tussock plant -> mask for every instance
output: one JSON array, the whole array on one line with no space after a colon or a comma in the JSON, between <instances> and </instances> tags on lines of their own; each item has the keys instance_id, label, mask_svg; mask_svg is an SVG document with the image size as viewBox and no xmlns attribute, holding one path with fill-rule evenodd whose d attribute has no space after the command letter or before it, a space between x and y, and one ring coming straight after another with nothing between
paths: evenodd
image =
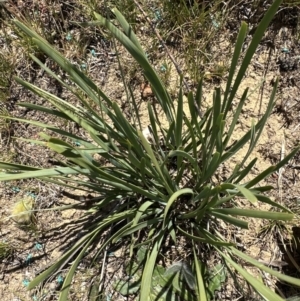
<instances>
[{"instance_id":1,"label":"tussock plant","mask_svg":"<svg viewBox=\"0 0 300 301\"><path fill-rule=\"evenodd\" d=\"M248 28L243 22L237 37L225 91L215 88L211 107L200 113L202 96L202 80L198 85L196 93L189 92L187 96L189 115L183 111L184 92L179 88L178 99L173 100L150 63L137 38L130 26L118 10L113 10L118 27L96 13L94 21L84 25L105 27L110 34L123 45L140 66L164 115L164 123L160 119L150 103L148 107L150 135L144 135L136 100L131 98L135 123L128 122L117 103L111 99L85 74L73 65L46 41L25 25L15 19L15 24L30 38L35 45L62 68L68 75L73 85L66 83L33 55L33 60L64 87L76 96L81 105L73 106L68 102L19 78L15 81L52 104L51 108L25 103L19 105L53 115L68 122L73 121L87 133L85 139L56 126L35 121L11 118L49 130L41 133L41 140L29 140L51 149L58 154L61 164L52 168L45 169L1 162L0 181L34 178L52 182L67 188L80 189L98 196L85 214L91 216L89 230L52 265L36 277L29 285L30 290L41 283L67 263L71 263L60 292L60 300L66 300L76 269L83 258L94 249L94 242L99 241L99 237L105 237L105 241L97 247L95 258L99 260L107 248L115 243L128 242L128 256L133 256L142 246L146 246L144 259L140 265L142 269L138 294L141 301L149 300L152 278L166 241L176 245L183 236L190 250L189 264L191 271L183 277L194 275L194 284L185 286L188 293L181 294L184 299L205 301L210 299L204 274L206 263L202 256L203 252L215 252L223 263L242 276L264 300L278 301L283 299L244 269L241 263L246 262L290 284L300 286L300 280L280 273L262 264L239 250L233 242L225 240L218 228L218 220L232 227L247 229L248 224L243 217L286 221L294 218L290 210L270 199L266 194L272 187L262 185L262 181L287 163L300 148L295 149L276 165L271 166L259 174L252 177L251 170L258 159L248 160L274 107L277 82L275 83L265 112L240 139L232 143L232 137L248 94L247 88L232 113L232 104L250 61L281 1L276 0L262 19L242 60L241 52ZM227 162L242 148L247 146L248 150L243 159L223 181L216 183L216 176L221 165ZM254 206L250 209L239 208L235 201L242 198L248 200L251 205L260 202L270 205L273 210L263 211ZM166 285L172 286L172 276ZM110 212L102 218L104 212Z\"/></svg>"}]
</instances>

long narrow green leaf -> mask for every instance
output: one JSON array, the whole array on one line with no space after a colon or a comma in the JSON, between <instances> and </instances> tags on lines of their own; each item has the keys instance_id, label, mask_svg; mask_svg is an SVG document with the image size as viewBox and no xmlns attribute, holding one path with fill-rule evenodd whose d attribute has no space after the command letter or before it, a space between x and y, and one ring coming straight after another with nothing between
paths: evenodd
<instances>
[{"instance_id":1,"label":"long narrow green leaf","mask_svg":"<svg viewBox=\"0 0 300 301\"><path fill-rule=\"evenodd\" d=\"M185 231L181 228L178 226L177 225L177 229L185 236L193 241L197 241L199 242L206 243L217 246L232 246L235 244L222 241L210 239L205 237L199 237L191 234Z\"/></svg>"},{"instance_id":2,"label":"long narrow green leaf","mask_svg":"<svg viewBox=\"0 0 300 301\"><path fill-rule=\"evenodd\" d=\"M206 130L207 128L209 132L209 129L211 120L212 108L208 108L210 109L207 109L203 117L199 123L197 122L196 121L193 125L194 128L193 133L195 133L197 140L198 145L196 146L201 146L202 157L203 159L206 158L206 154L207 152L206 148L207 144L207 140L205 140L205 138L207 139L210 137L206 137ZM205 132L204 134L202 133L204 126L205 128ZM205 166L204 163L203 166Z\"/></svg>"},{"instance_id":3,"label":"long narrow green leaf","mask_svg":"<svg viewBox=\"0 0 300 301\"><path fill-rule=\"evenodd\" d=\"M223 119L223 114L219 121L218 128L219 126L219 131L217 132L216 139L216 151L222 154L225 147L222 140L223 140L225 126L226 124L225 120L221 120Z\"/></svg>"},{"instance_id":4,"label":"long narrow green leaf","mask_svg":"<svg viewBox=\"0 0 300 301\"><path fill-rule=\"evenodd\" d=\"M76 167L59 167L51 169L39 170L16 173L12 174L0 173L0 181L8 181L29 178L39 178L49 181L48 177L63 176L73 174L78 174L89 175L93 178L99 178L99 180L112 186L117 188L118 187L123 190L130 191L134 191L151 199L161 202L162 200L154 194L136 185L130 183L118 177L106 172L99 168L94 167L92 168L96 170L96 174L91 173L91 168L87 169ZM93 165L88 164L89 168ZM84 163L87 164L87 162Z\"/></svg>"},{"instance_id":5,"label":"long narrow green leaf","mask_svg":"<svg viewBox=\"0 0 300 301\"><path fill-rule=\"evenodd\" d=\"M181 147L182 143L182 132L183 114L183 99L182 82L182 78L181 76L180 83L180 87L178 101L176 117L175 130L175 136L176 148L178 149ZM179 157L177 160L178 162L182 161ZM179 166L180 168L180 163Z\"/></svg>"},{"instance_id":6,"label":"long narrow green leaf","mask_svg":"<svg viewBox=\"0 0 300 301\"><path fill-rule=\"evenodd\" d=\"M284 211L292 214L293 212L289 209L285 207L280 204L273 201L268 197L267 196L255 194L256 198L260 201L270 205L274 207L276 207Z\"/></svg>"},{"instance_id":7,"label":"long narrow green leaf","mask_svg":"<svg viewBox=\"0 0 300 301\"><path fill-rule=\"evenodd\" d=\"M215 208L219 208L222 204L227 203L231 200L237 195L235 194L230 194L229 196L223 197L218 200L214 205Z\"/></svg>"},{"instance_id":8,"label":"long narrow green leaf","mask_svg":"<svg viewBox=\"0 0 300 301\"><path fill-rule=\"evenodd\" d=\"M283 281L296 286L300 287L300 279L285 275L282 273L272 269L268 267L251 257L233 247L230 247L231 252L247 262L270 274L274 276Z\"/></svg>"},{"instance_id":9,"label":"long narrow green leaf","mask_svg":"<svg viewBox=\"0 0 300 301\"><path fill-rule=\"evenodd\" d=\"M245 186L246 188L250 188L257 184L263 180L268 176L274 172L275 170L276 172L276 168L275 166L271 166L269 167L258 175L253 179L248 182Z\"/></svg>"},{"instance_id":10,"label":"long narrow green leaf","mask_svg":"<svg viewBox=\"0 0 300 301\"><path fill-rule=\"evenodd\" d=\"M255 131L254 120L252 120L251 131L250 143L249 148L243 159L241 163L241 167L246 161L252 152L258 141L261 135L265 125L271 113L275 103L275 96L277 89L278 83L278 79L277 79L274 85L270 98L266 111L262 118L262 126L259 128L257 132Z\"/></svg>"},{"instance_id":11,"label":"long narrow green leaf","mask_svg":"<svg viewBox=\"0 0 300 301\"><path fill-rule=\"evenodd\" d=\"M79 109L71 105L67 102L29 83L17 78L16 80L25 87L40 96L47 99L49 101L60 110L67 115L74 121L84 128L90 135L94 134L94 137L97 137L98 131L103 131L107 130L94 122L83 117ZM105 142L97 138L97 143L102 147L107 150Z\"/></svg>"},{"instance_id":12,"label":"long narrow green leaf","mask_svg":"<svg viewBox=\"0 0 300 301\"><path fill-rule=\"evenodd\" d=\"M180 169L178 171L177 169L177 174L175 180L176 186L179 187L181 182L182 182L182 178L185 171L186 172L188 168L187 169L188 164L187 162L183 162L181 165ZM192 171L191 170L192 176L195 176L194 172Z\"/></svg>"},{"instance_id":13,"label":"long narrow green leaf","mask_svg":"<svg viewBox=\"0 0 300 301\"><path fill-rule=\"evenodd\" d=\"M270 185L265 185L267 186L262 186L256 187L251 190L252 191L256 193L266 192L274 189L274 187Z\"/></svg>"},{"instance_id":14,"label":"long narrow green leaf","mask_svg":"<svg viewBox=\"0 0 300 301\"><path fill-rule=\"evenodd\" d=\"M30 172L30 168L29 168L24 167L24 171L16 173L11 174L1 173L0 176L0 180L3 181L8 181L24 179L33 178L53 177L58 176L76 174L83 173L81 174L86 174L90 172L89 170L85 169L78 168L62 167L58 167L50 169L41 169L31 170ZM1 167L5 168L5 163L1 163L0 166Z\"/></svg>"},{"instance_id":15,"label":"long narrow green leaf","mask_svg":"<svg viewBox=\"0 0 300 301\"><path fill-rule=\"evenodd\" d=\"M204 283L202 272L202 270L198 259L196 253L195 249L193 246L194 260L196 272L197 284L198 293L197 291L198 299L198 301L207 301L206 292L206 287Z\"/></svg>"},{"instance_id":16,"label":"long narrow green leaf","mask_svg":"<svg viewBox=\"0 0 300 301\"><path fill-rule=\"evenodd\" d=\"M247 222L233 217L227 214L223 214L215 211L212 211L211 214L217 218L222 219L224 221L241 228L244 229L248 229L248 224Z\"/></svg>"},{"instance_id":17,"label":"long narrow green leaf","mask_svg":"<svg viewBox=\"0 0 300 301\"><path fill-rule=\"evenodd\" d=\"M177 198L181 196L186 194L190 194L193 195L193 190L189 188L184 188L182 189L181 189L172 194L167 203L164 212L164 223L165 223L168 212L173 203L177 200Z\"/></svg>"},{"instance_id":18,"label":"long narrow green leaf","mask_svg":"<svg viewBox=\"0 0 300 301\"><path fill-rule=\"evenodd\" d=\"M285 221L292 220L294 216L293 214L287 213L276 212L266 211L247 209L226 208L221 208L223 209L211 209L212 214L213 212L224 214L235 215L246 216L256 218L266 219L273 220L283 220Z\"/></svg>"},{"instance_id":19,"label":"long narrow green leaf","mask_svg":"<svg viewBox=\"0 0 300 301\"><path fill-rule=\"evenodd\" d=\"M191 124L187 118L186 116L185 118L185 123L188 129L189 134L192 140L190 145L191 145L193 152L193 158L196 163L198 159L197 146L196 136L193 129ZM190 151L190 147L189 145L186 147L184 147L183 151L187 153L188 152ZM198 164L197 166L197 175L200 176L201 172L199 169ZM187 145L184 143L183 141L183 145Z\"/></svg>"},{"instance_id":20,"label":"long narrow green leaf","mask_svg":"<svg viewBox=\"0 0 300 301\"><path fill-rule=\"evenodd\" d=\"M238 189L236 190L238 190L243 194L245 198L249 200L252 204L256 204L257 203L257 199L253 193L248 189L240 185L236 184L233 185Z\"/></svg>"},{"instance_id":21,"label":"long narrow green leaf","mask_svg":"<svg viewBox=\"0 0 300 301\"><path fill-rule=\"evenodd\" d=\"M292 151L282 160L276 165L275 166L271 166L257 176L246 184L245 186L246 188L250 188L255 185L259 183L260 181L264 179L269 175L273 173L274 171L278 170L286 164L287 164L289 160L294 157L297 152L299 152L300 148L300 146L298 147L297 147Z\"/></svg>"},{"instance_id":22,"label":"long narrow green leaf","mask_svg":"<svg viewBox=\"0 0 300 301\"><path fill-rule=\"evenodd\" d=\"M151 87L164 111L169 122L172 123L174 119L174 109L172 101L170 97L160 79L155 71L149 63L144 53L123 33L119 30L109 21L98 14L94 13L97 20L99 21L94 22L90 22L86 24L91 25L98 25L105 26L110 32L128 51L135 59L140 65L143 69L145 76L151 84Z\"/></svg>"},{"instance_id":23,"label":"long narrow green leaf","mask_svg":"<svg viewBox=\"0 0 300 301\"><path fill-rule=\"evenodd\" d=\"M77 244L72 247L58 260L46 270L36 277L29 283L28 288L28 289L32 289L38 285L43 281L51 276L53 272L54 272L59 268L66 262L69 257L82 247L90 235L89 233L89 235L84 237L79 241L78 240Z\"/></svg>"},{"instance_id":24,"label":"long narrow green leaf","mask_svg":"<svg viewBox=\"0 0 300 301\"><path fill-rule=\"evenodd\" d=\"M211 160L209 165L208 166L206 171L202 178L202 180L201 182L203 183L209 179L214 173L218 167L220 163L220 153L216 152L213 156Z\"/></svg>"},{"instance_id":25,"label":"long narrow green leaf","mask_svg":"<svg viewBox=\"0 0 300 301\"><path fill-rule=\"evenodd\" d=\"M223 162L227 160L233 155L250 140L251 142L249 148L247 152L243 157L243 159L240 165L241 167L248 158L256 144L260 136L268 118L270 115L274 106L275 102L274 100L277 87L278 80L276 80L276 83L273 88L267 108L265 113L256 125L251 127L251 129L237 142L228 150L228 152L223 155L221 161ZM256 132L256 136L254 136L255 134Z\"/></svg>"},{"instance_id":26,"label":"long narrow green leaf","mask_svg":"<svg viewBox=\"0 0 300 301\"><path fill-rule=\"evenodd\" d=\"M275 293L261 282L259 281L250 274L241 266L236 263L228 256L227 256L219 250L218 251L226 261L236 269L252 287L266 300L269 301L285 301L280 296Z\"/></svg>"},{"instance_id":27,"label":"long narrow green leaf","mask_svg":"<svg viewBox=\"0 0 300 301\"><path fill-rule=\"evenodd\" d=\"M84 256L88 247L91 245L98 233L96 232L89 240L82 249L76 258L73 262L64 280L60 293L59 297L59 301L67 301L70 288L71 288L71 283L76 270L81 260Z\"/></svg>"},{"instance_id":28,"label":"long narrow green leaf","mask_svg":"<svg viewBox=\"0 0 300 301\"><path fill-rule=\"evenodd\" d=\"M152 279L154 268L161 245L163 241L164 233L165 235L165 229L161 230L159 235L154 244L152 249L148 254L148 255L143 271L141 283L140 295L139 300L141 301L148 300L148 298L150 294ZM150 252L150 257L149 255Z\"/></svg>"},{"instance_id":29,"label":"long narrow green leaf","mask_svg":"<svg viewBox=\"0 0 300 301\"><path fill-rule=\"evenodd\" d=\"M268 10L264 15L263 19L262 19L257 27L250 44L247 50L243 60L240 68L236 76L235 81L232 88L228 98L227 98L230 88L231 81L230 80L225 92L226 100L226 106L224 109L225 117L231 105L233 99L244 76L252 58L264 34L272 19L276 13L282 1L280 0L275 0ZM235 61L233 61L234 65L232 65L232 70L230 70L230 76L233 76L238 56L240 49L237 48L237 58L234 57ZM246 28L243 28L241 35L241 40L238 46L241 47L242 38L245 37Z\"/></svg>"},{"instance_id":30,"label":"long narrow green leaf","mask_svg":"<svg viewBox=\"0 0 300 301\"><path fill-rule=\"evenodd\" d=\"M34 55L30 55L30 56L37 64L41 66L42 70L43 69L52 77L59 83L68 90L79 99L80 99L81 102L88 111L91 116L94 120L100 120L99 116L96 111L92 108L89 102L84 99L76 90L75 88L67 84L54 72L44 64L36 57ZM102 110L104 107L105 111L107 111L106 107L105 106L101 104ZM101 124L103 123L101 120Z\"/></svg>"},{"instance_id":31,"label":"long narrow green leaf","mask_svg":"<svg viewBox=\"0 0 300 301\"><path fill-rule=\"evenodd\" d=\"M148 226L152 225L157 224L162 221L162 219L156 218L153 219L144 221L128 228L118 232L118 236L115 237L113 241L112 239L112 243L114 243L120 239L125 236L130 235Z\"/></svg>"},{"instance_id":32,"label":"long narrow green leaf","mask_svg":"<svg viewBox=\"0 0 300 301\"><path fill-rule=\"evenodd\" d=\"M125 211L108 216L110 217L102 221L100 225L95 229L87 234L83 237L72 247L56 262L43 272L31 281L27 289L31 289L35 287L50 276L55 271L70 260L73 254L74 254L84 246L86 241L90 239L93 235L104 229L110 225L123 219L125 219L131 217L134 212L133 210L127 210L129 211Z\"/></svg>"},{"instance_id":33,"label":"long narrow green leaf","mask_svg":"<svg viewBox=\"0 0 300 301\"><path fill-rule=\"evenodd\" d=\"M151 125L152 132L156 146L159 145L158 131L157 130L156 122L153 111L150 101L148 104L148 109L149 117Z\"/></svg>"},{"instance_id":34,"label":"long narrow green leaf","mask_svg":"<svg viewBox=\"0 0 300 301\"><path fill-rule=\"evenodd\" d=\"M113 102L112 107L114 109L119 125L120 123L119 129L121 132L122 130L125 136L127 140L128 139L132 146L132 147L137 154L139 154L140 158L141 156L142 158L144 153L138 139L138 137L139 136L135 135L135 131L134 129L129 123L124 116L119 107L115 102L114 104Z\"/></svg>"},{"instance_id":35,"label":"long narrow green leaf","mask_svg":"<svg viewBox=\"0 0 300 301\"><path fill-rule=\"evenodd\" d=\"M141 161L138 160L136 156L131 149L130 151L129 149L128 154L128 159L132 167L140 169L141 167ZM143 159L145 160L144 156Z\"/></svg>"},{"instance_id":36,"label":"long narrow green leaf","mask_svg":"<svg viewBox=\"0 0 300 301\"><path fill-rule=\"evenodd\" d=\"M134 44L141 52L145 52L144 51L139 42L136 36L131 27L128 23L124 17L119 11L117 8L113 8L112 11L115 15L119 23L123 29L126 35Z\"/></svg>"},{"instance_id":37,"label":"long narrow green leaf","mask_svg":"<svg viewBox=\"0 0 300 301\"><path fill-rule=\"evenodd\" d=\"M153 202L151 201L147 201L141 205L137 212L132 224L133 226L137 225L137 224L141 217L148 208L152 205L153 205Z\"/></svg>"},{"instance_id":38,"label":"long narrow green leaf","mask_svg":"<svg viewBox=\"0 0 300 301\"><path fill-rule=\"evenodd\" d=\"M35 104L27 103L19 103L18 106L20 106L28 108L32 110L43 112L49 115L57 116L57 117L61 118L71 121L73 120L68 116L62 112L58 110L48 108L44 106L40 106Z\"/></svg>"},{"instance_id":39,"label":"long narrow green leaf","mask_svg":"<svg viewBox=\"0 0 300 301\"><path fill-rule=\"evenodd\" d=\"M111 101L87 76L68 61L53 47L44 39L28 27L23 24L17 20L14 20L14 23L23 31L29 36L32 37L32 41L44 52L51 58L65 71L71 76L73 81L98 105L100 105L105 112L109 114L109 110L99 102L100 98L104 99L107 103L107 104L111 105Z\"/></svg>"},{"instance_id":40,"label":"long narrow green leaf","mask_svg":"<svg viewBox=\"0 0 300 301\"><path fill-rule=\"evenodd\" d=\"M218 148L215 150L221 154L219 150L223 150L222 140L221 140L218 138L222 135L223 125L224 125L223 118L223 113L222 113L218 115L215 120L213 118L213 123L210 135L210 138L208 146L209 151L208 152L208 157L211 157L212 154L216 146ZM219 145L217 144L219 141ZM218 97L217 94L216 97Z\"/></svg>"},{"instance_id":41,"label":"long narrow green leaf","mask_svg":"<svg viewBox=\"0 0 300 301\"><path fill-rule=\"evenodd\" d=\"M158 162L149 144L144 136L142 132L138 131L138 134L145 149L152 161L152 162L156 169L161 179L164 183L167 190L170 195L174 193L173 192L171 188L168 183L168 182L165 178Z\"/></svg>"},{"instance_id":42,"label":"long narrow green leaf","mask_svg":"<svg viewBox=\"0 0 300 301\"><path fill-rule=\"evenodd\" d=\"M257 162L257 158L254 158L243 170L239 172L238 177L236 180L234 180L234 183L239 183L248 175L249 175L250 172L256 163ZM231 178L232 179L233 181L233 178Z\"/></svg>"},{"instance_id":43,"label":"long narrow green leaf","mask_svg":"<svg viewBox=\"0 0 300 301\"><path fill-rule=\"evenodd\" d=\"M230 139L235 128L236 124L238 120L243 107L246 99L247 97L249 87L244 92L239 102L238 106L235 110L234 116L232 121L223 143L224 147L225 149ZM226 97L225 95L224 98ZM227 83L228 85L228 82Z\"/></svg>"},{"instance_id":44,"label":"long narrow green leaf","mask_svg":"<svg viewBox=\"0 0 300 301\"><path fill-rule=\"evenodd\" d=\"M251 136L252 130L249 130L244 136L232 145L229 148L227 152L222 155L221 162L225 162L226 161L232 156L238 152L249 140ZM263 116L256 125L255 127L255 131L256 131L262 127L263 123Z\"/></svg>"},{"instance_id":45,"label":"long narrow green leaf","mask_svg":"<svg viewBox=\"0 0 300 301\"><path fill-rule=\"evenodd\" d=\"M150 201L147 201L141 205L136 214L133 221L132 222L132 226L131 228L137 225L142 216L144 215L148 208L154 204L154 203ZM134 243L135 242L133 238L130 247L130 255L131 257L133 253ZM123 236L126 234L122 233L122 237ZM148 214L150 213L148 212L147 212ZM158 219L157 222L159 222Z\"/></svg>"},{"instance_id":46,"label":"long narrow green leaf","mask_svg":"<svg viewBox=\"0 0 300 301\"><path fill-rule=\"evenodd\" d=\"M202 99L203 93L202 94L203 80L203 76L198 83L198 84L195 97L195 101L199 109L201 110ZM192 124L194 124L193 121ZM196 119L195 120L196 122Z\"/></svg>"},{"instance_id":47,"label":"long narrow green leaf","mask_svg":"<svg viewBox=\"0 0 300 301\"><path fill-rule=\"evenodd\" d=\"M219 87L217 88L216 88L214 93L215 93L214 97L213 110L213 125L212 123L213 128L216 127L217 123L218 120L221 113L221 91Z\"/></svg>"},{"instance_id":48,"label":"long narrow green leaf","mask_svg":"<svg viewBox=\"0 0 300 301\"><path fill-rule=\"evenodd\" d=\"M174 145L176 145L174 133L175 131L175 121L171 123L168 129L167 134L165 140L168 144L168 145L170 148L171 149L175 149Z\"/></svg>"},{"instance_id":49,"label":"long narrow green leaf","mask_svg":"<svg viewBox=\"0 0 300 301\"><path fill-rule=\"evenodd\" d=\"M141 160L140 168L142 181L144 183L146 183L146 176L145 178L146 170L146 160L144 156Z\"/></svg>"},{"instance_id":50,"label":"long narrow green leaf","mask_svg":"<svg viewBox=\"0 0 300 301\"><path fill-rule=\"evenodd\" d=\"M8 119L13 120L19 121L24 123L31 124L44 129L47 129L54 132L71 139L75 142L79 142L81 144L86 147L92 148L96 146L87 141L82 139L82 138L71 133L63 130L54 126L43 123L37 121L26 119L11 117L7 117ZM105 144L105 149L107 149L108 145L109 144ZM0 114L0 118L2 117ZM17 138L20 139L22 138Z\"/></svg>"},{"instance_id":51,"label":"long narrow green leaf","mask_svg":"<svg viewBox=\"0 0 300 301\"><path fill-rule=\"evenodd\" d=\"M9 170L13 170L22 172L29 171L36 171L41 169L39 168L34 167L18 164L12 163L0 162L0 169ZM6 174L5 173L5 172L1 172L0 175Z\"/></svg>"},{"instance_id":52,"label":"long narrow green leaf","mask_svg":"<svg viewBox=\"0 0 300 301\"><path fill-rule=\"evenodd\" d=\"M194 125L196 123L197 117L198 116L196 111L195 108L195 100L192 92L190 91L187 98L188 98L189 112L191 115L191 119L190 123Z\"/></svg>"},{"instance_id":53,"label":"long narrow green leaf","mask_svg":"<svg viewBox=\"0 0 300 301\"><path fill-rule=\"evenodd\" d=\"M226 118L227 112L231 104L231 102L227 101L230 90L232 86L232 82L235 71L238 64L239 59L243 44L247 34L247 30L248 26L245 22L242 22L237 38L233 55L230 69L227 81L226 89L224 95L224 100L222 106L222 112L224 112ZM227 110L225 109L228 108Z\"/></svg>"}]
</instances>

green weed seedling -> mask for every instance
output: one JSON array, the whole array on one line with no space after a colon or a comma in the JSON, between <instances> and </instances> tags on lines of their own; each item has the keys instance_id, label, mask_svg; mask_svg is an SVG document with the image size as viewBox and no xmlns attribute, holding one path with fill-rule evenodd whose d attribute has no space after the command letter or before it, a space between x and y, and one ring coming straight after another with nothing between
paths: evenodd
<instances>
[{"instance_id":1,"label":"green weed seedling","mask_svg":"<svg viewBox=\"0 0 300 301\"><path fill-rule=\"evenodd\" d=\"M9 243L2 241L0 243L0 260L2 260L10 256L13 252L13 248Z\"/></svg>"}]
</instances>

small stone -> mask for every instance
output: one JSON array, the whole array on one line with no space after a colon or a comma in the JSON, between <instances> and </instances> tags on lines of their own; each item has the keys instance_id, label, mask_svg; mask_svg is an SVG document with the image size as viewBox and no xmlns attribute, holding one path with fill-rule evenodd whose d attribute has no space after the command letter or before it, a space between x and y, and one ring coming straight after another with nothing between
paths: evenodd
<instances>
[{"instance_id":1,"label":"small stone","mask_svg":"<svg viewBox=\"0 0 300 301\"><path fill-rule=\"evenodd\" d=\"M54 282L50 283L49 288L51 291L56 291L56 287L57 287L56 283L52 283Z\"/></svg>"},{"instance_id":2,"label":"small stone","mask_svg":"<svg viewBox=\"0 0 300 301\"><path fill-rule=\"evenodd\" d=\"M141 87L142 97L145 98L152 96L153 94L152 90L149 84L145 84L145 83L141 85Z\"/></svg>"}]
</instances>

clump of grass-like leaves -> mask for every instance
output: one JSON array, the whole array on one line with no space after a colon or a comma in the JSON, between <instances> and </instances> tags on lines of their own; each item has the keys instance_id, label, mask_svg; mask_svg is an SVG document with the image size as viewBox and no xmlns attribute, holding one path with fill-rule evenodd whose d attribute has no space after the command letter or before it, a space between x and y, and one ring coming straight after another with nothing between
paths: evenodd
<instances>
[{"instance_id":1,"label":"clump of grass-like leaves","mask_svg":"<svg viewBox=\"0 0 300 301\"><path fill-rule=\"evenodd\" d=\"M237 39L225 91L222 95L220 88L216 88L213 97L213 104L201 117L202 84L200 80L195 94L190 92L187 98L191 117L186 116L183 110L184 96L181 88L177 102L173 101L149 61L131 28L118 10L113 11L122 30L118 29L108 20L95 13L96 21L85 25L103 26L122 44L140 65L164 113L169 126L163 127L150 103L148 108L152 139L148 140L143 134L136 102L132 99L136 123L132 124L125 118L118 105L101 91L94 82L62 56L59 52L32 30L18 21L14 22L38 47L64 70L77 88L66 83L34 56L33 60L78 98L82 106L73 106L68 102L19 78L17 82L50 102L57 109L52 109L28 103L21 103L25 107L53 115L64 120L76 122L86 133L88 138L84 139L55 126L28 120L16 119L53 131L53 137L44 132L40 134L43 141L29 140L47 147L66 159L61 166L46 169L6 163L0 165L5 171L0 174L1 181L35 178L56 183L60 185L99 194L88 213L92 222L88 232L51 266L39 275L30 283L29 288L37 286L67 262L73 261L62 286L59 300L67 300L72 279L77 267L99 236L104 235L113 225L119 225L98 249L96 257L101 256L108 246L120 241L130 241L130 255L143 245L147 246L142 268L139 295L140 301L148 300L151 288L151 282L157 259L165 240L170 239L176 244L178 238L184 236L190 243L193 258L190 264L196 279L188 298L204 301L209 299L206 280L203 274L205 263L199 255L201 247L206 245L215 250L223 261L234 269L266 300L278 301L282 299L245 270L235 259L243 260L288 283L300 286L300 280L284 275L265 266L237 249L234 244L223 239L217 228L217 219L246 230L248 224L239 217L248 217L273 220L291 220L294 216L288 209L273 201L265 193L273 187L260 185L261 181L287 163L300 148L295 149L280 162L248 180L250 171L258 160L254 159L245 165L260 136L274 105L277 82L274 86L266 111L257 123L237 141L231 145L231 138L248 94L248 88L244 92L231 119L227 118L237 91L253 55L264 33L281 2L276 0L262 19L239 67L238 63L243 43L247 33L247 25L242 23ZM245 145L249 145L248 151L242 161L233 170L225 181L216 184L212 179L221 164L229 160ZM237 208L232 201L236 198L246 198L251 203L264 202L274 207L272 211ZM103 209L112 208L106 218L99 218ZM58 134L65 139L55 138ZM167 283L172 286L172 279Z\"/></svg>"}]
</instances>

